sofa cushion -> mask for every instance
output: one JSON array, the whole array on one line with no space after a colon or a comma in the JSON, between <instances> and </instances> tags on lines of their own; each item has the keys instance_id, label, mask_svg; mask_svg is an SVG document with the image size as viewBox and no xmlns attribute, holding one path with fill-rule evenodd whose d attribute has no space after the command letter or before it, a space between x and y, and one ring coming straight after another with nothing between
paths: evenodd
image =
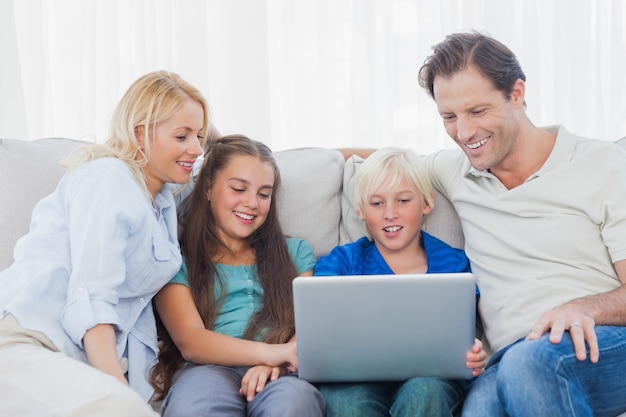
<instances>
[{"instance_id":1,"label":"sofa cushion","mask_svg":"<svg viewBox=\"0 0 626 417\"><path fill-rule=\"evenodd\" d=\"M28 231L32 210L38 201L53 191L64 172L59 163L61 157L69 154L73 148L86 142L76 140L57 138L47 138L31 141L11 139L0 139L0 197L0 211L2 215L0 219L0 271L12 264L13 258L13 249L17 240Z\"/></svg>"},{"instance_id":2,"label":"sofa cushion","mask_svg":"<svg viewBox=\"0 0 626 417\"><path fill-rule=\"evenodd\" d=\"M321 148L297 148L278 152L274 154L281 173L282 187L277 196L279 216L284 232L290 236L302 238L310 243L317 257L327 254L334 247L339 244L339 228L341 216L341 200L344 159L341 153L337 150Z\"/></svg>"},{"instance_id":3,"label":"sofa cushion","mask_svg":"<svg viewBox=\"0 0 626 417\"><path fill-rule=\"evenodd\" d=\"M363 162L363 158L355 154L346 159L343 175L343 188L341 209L342 220L340 230L340 244L345 244L353 242L360 238L366 234L366 229L364 223L356 214L354 199L354 175Z\"/></svg>"},{"instance_id":4,"label":"sofa cushion","mask_svg":"<svg viewBox=\"0 0 626 417\"><path fill-rule=\"evenodd\" d=\"M426 216L423 226L423 229L447 243L453 247L460 248L464 248L464 240L459 219L451 203L439 192L435 191L435 206L432 212ZM363 223L356 215L354 203L354 175L364 160L356 155L352 155L346 162L344 171L342 203L342 222L340 230L340 244L352 242L365 235L365 227Z\"/></svg>"}]
</instances>

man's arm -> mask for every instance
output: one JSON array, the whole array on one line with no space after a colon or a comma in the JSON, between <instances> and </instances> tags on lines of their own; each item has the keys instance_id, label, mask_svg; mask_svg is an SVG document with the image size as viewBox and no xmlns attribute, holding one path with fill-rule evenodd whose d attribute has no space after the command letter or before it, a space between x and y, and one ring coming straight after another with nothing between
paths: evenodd
<instances>
[{"instance_id":1,"label":"man's arm","mask_svg":"<svg viewBox=\"0 0 626 417\"><path fill-rule=\"evenodd\" d=\"M590 361L596 363L600 357L595 329L595 325L609 325L626 326L626 259L613 264L622 285L614 290L604 293L575 299L543 314L531 330L526 339L534 340L550 330L550 341L556 344L561 342L564 332L569 330L574 346L578 360L586 360L586 350L585 341L588 346Z\"/></svg>"}]
</instances>

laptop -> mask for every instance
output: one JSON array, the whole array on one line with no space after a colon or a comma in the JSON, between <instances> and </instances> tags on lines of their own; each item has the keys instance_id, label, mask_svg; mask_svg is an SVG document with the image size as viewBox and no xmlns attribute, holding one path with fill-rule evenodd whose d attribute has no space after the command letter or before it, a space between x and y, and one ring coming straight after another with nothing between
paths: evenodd
<instances>
[{"instance_id":1,"label":"laptop","mask_svg":"<svg viewBox=\"0 0 626 417\"><path fill-rule=\"evenodd\" d=\"M474 344L476 301L475 279L472 273L441 273L435 274L297 277L293 281L293 290L299 378L313 382L402 381L417 376L437 376L452 379L470 379L472 371L465 367L465 356Z\"/></svg>"}]
</instances>

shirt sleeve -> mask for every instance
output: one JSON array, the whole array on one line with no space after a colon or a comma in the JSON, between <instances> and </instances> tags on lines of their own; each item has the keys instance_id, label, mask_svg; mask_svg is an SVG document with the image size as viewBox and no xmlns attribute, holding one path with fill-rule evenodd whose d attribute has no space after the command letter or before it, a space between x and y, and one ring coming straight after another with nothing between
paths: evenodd
<instances>
[{"instance_id":1,"label":"shirt sleeve","mask_svg":"<svg viewBox=\"0 0 626 417\"><path fill-rule=\"evenodd\" d=\"M613 263L626 259L626 246L624 242L624 231L626 231L626 193L623 191L626 187L626 157L621 149L618 149L612 157L616 158L616 162L610 169L610 175L606 176L603 182L602 189L604 194L601 203L598 217L600 219L602 237L608 249L611 259Z\"/></svg>"},{"instance_id":2,"label":"shirt sleeve","mask_svg":"<svg viewBox=\"0 0 626 417\"><path fill-rule=\"evenodd\" d=\"M289 253L295 265L297 274L301 274L305 272L312 271L314 268L317 261L312 248L309 243L302 239L294 238L287 238L287 245Z\"/></svg>"},{"instance_id":3,"label":"shirt sleeve","mask_svg":"<svg viewBox=\"0 0 626 417\"><path fill-rule=\"evenodd\" d=\"M141 217L147 213L140 208L150 204L148 199L134 179L129 169L121 161L113 160L109 163L99 160L96 167L70 172L66 186L62 189L63 197L64 211L67 218L71 259L71 268L67 290L67 302L61 317L61 324L74 343L82 347L82 339L87 330L99 324L111 324L118 327L122 324L115 308L119 299L119 289L126 281L126 260L127 252L132 254L127 245L129 235L141 227L142 221Z\"/></svg>"},{"instance_id":4,"label":"shirt sleeve","mask_svg":"<svg viewBox=\"0 0 626 417\"><path fill-rule=\"evenodd\" d=\"M351 275L347 268L352 262L346 247L347 246L338 246L333 248L330 253L319 258L315 266L314 275L319 276Z\"/></svg>"},{"instance_id":5,"label":"shirt sleeve","mask_svg":"<svg viewBox=\"0 0 626 417\"><path fill-rule=\"evenodd\" d=\"M188 270L185 262L184 259L181 267L177 274L169 281L168 285L171 284L181 284L187 286L185 287L190 287L188 276Z\"/></svg>"}]
</instances>

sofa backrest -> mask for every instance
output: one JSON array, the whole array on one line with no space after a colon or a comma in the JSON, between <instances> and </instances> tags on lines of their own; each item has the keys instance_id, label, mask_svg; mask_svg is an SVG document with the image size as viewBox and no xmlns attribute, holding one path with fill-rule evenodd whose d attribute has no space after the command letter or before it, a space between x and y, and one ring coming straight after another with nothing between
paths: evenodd
<instances>
[{"instance_id":1,"label":"sofa backrest","mask_svg":"<svg viewBox=\"0 0 626 417\"><path fill-rule=\"evenodd\" d=\"M362 160L355 156L345 161L343 156L338 150L322 148L299 148L274 153L281 172L282 187L277 196L280 220L286 234L306 239L312 246L317 257L327 253L336 245L354 241L365 234L364 224L354 214L352 202L352 177ZM68 154L77 146L87 142L63 138L47 138L31 141L0 139L0 233L0 271L9 266L13 258L13 249L18 238L28 231L32 209L41 198L52 192L64 172L59 165L60 158ZM447 239L458 246L463 242L453 219L440 222L451 236ZM440 197L433 218L444 211Z\"/></svg>"},{"instance_id":2,"label":"sofa backrest","mask_svg":"<svg viewBox=\"0 0 626 417\"><path fill-rule=\"evenodd\" d=\"M345 160L338 150L321 148L300 148L276 152L275 156L281 172L283 187L278 194L279 216L285 232L289 235L306 239L313 247L315 253L318 257L327 253L336 245L354 241L365 234L363 223L356 217L352 200L354 174L363 160L356 155ZM53 190L64 172L59 165L60 158L70 153L73 148L86 142L62 138L46 138L33 141L25 141L13 139L0 139L0 271L9 266L13 258L13 249L18 238L28 231L32 209L37 202ZM435 208L427 219L426 230L455 247L463 248L463 237L458 219L450 203L442 195L435 193ZM617 142L626 149L626 137Z\"/></svg>"},{"instance_id":3,"label":"sofa backrest","mask_svg":"<svg viewBox=\"0 0 626 417\"><path fill-rule=\"evenodd\" d=\"M18 238L28 231L32 210L37 202L53 190L64 172L59 165L60 158L70 153L73 148L86 142L62 138L46 138L33 141L27 141L12 139L0 139L0 270L4 269L10 265L13 259L13 249Z\"/></svg>"},{"instance_id":4,"label":"sofa backrest","mask_svg":"<svg viewBox=\"0 0 626 417\"><path fill-rule=\"evenodd\" d=\"M289 235L304 238L311 243L317 256L326 253L339 243L339 233L341 218L341 197L344 162L342 154L336 150L319 148L301 148L274 153L280 169L283 186L278 195L279 215L285 232ZM68 155L75 147L87 142L63 138L45 138L32 141L0 138L0 271L9 266L13 260L13 249L18 239L28 231L32 210L38 201L53 191L64 172L59 164L61 157ZM352 228L355 235L360 234L361 223L355 223Z\"/></svg>"}]
</instances>

